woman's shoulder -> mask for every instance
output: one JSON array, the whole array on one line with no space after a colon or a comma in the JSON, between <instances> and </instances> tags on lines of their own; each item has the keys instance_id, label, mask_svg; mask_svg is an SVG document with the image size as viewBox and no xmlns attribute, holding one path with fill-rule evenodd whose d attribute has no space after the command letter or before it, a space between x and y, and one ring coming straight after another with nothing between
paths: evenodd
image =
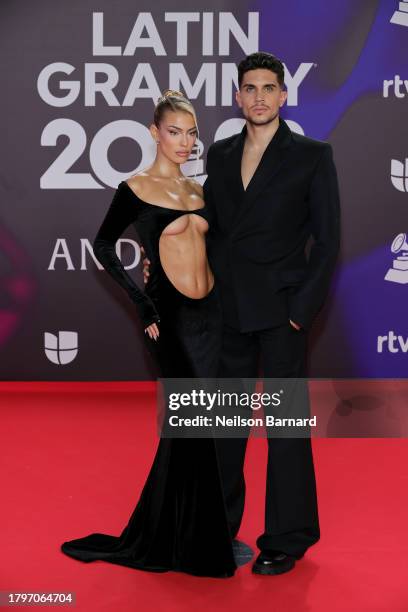
<instances>
[{"instance_id":1,"label":"woman's shoulder","mask_svg":"<svg viewBox=\"0 0 408 612\"><path fill-rule=\"evenodd\" d=\"M145 191L148 190L151 185L152 177L145 172L140 172L140 173L133 175L125 180L127 184L139 198L142 198Z\"/></svg>"}]
</instances>

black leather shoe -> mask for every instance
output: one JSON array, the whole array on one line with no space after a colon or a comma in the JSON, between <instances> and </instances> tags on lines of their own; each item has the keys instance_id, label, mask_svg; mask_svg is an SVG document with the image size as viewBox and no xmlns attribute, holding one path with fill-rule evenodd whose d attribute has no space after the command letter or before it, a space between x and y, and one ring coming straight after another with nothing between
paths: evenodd
<instances>
[{"instance_id":1,"label":"black leather shoe","mask_svg":"<svg viewBox=\"0 0 408 612\"><path fill-rule=\"evenodd\" d=\"M295 565L296 561L295 557L279 551L268 550L270 551L264 551L260 553L252 567L252 572L256 574L267 575L275 575L284 573L292 569Z\"/></svg>"}]
</instances>

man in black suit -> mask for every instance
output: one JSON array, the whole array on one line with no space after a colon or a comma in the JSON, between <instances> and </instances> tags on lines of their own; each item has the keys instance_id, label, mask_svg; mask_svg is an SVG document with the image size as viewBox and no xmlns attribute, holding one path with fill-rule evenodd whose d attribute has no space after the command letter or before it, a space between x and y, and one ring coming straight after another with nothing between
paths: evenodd
<instances>
[{"instance_id":1,"label":"man in black suit","mask_svg":"<svg viewBox=\"0 0 408 612\"><path fill-rule=\"evenodd\" d=\"M240 133L210 145L207 157L207 177L204 187L205 200L212 211L214 219L209 236L209 256L221 297L224 319L223 343L220 371L221 378L257 378L260 359L264 378L306 378L306 343L307 333L326 296L339 249L339 199L337 178L330 144L293 133L278 114L288 95L284 88L284 65L271 54L259 52L246 57L238 66L239 89L235 97L247 122ZM315 478L310 437L268 438L268 458L264 532L257 540L260 553L252 568L253 573L276 574L290 570L310 546L320 538ZM234 538L239 530L244 507L245 485L243 470L247 437L237 438L220 438L216 440L231 532ZM304 250L311 235L314 240L308 260Z\"/></svg>"}]
</instances>

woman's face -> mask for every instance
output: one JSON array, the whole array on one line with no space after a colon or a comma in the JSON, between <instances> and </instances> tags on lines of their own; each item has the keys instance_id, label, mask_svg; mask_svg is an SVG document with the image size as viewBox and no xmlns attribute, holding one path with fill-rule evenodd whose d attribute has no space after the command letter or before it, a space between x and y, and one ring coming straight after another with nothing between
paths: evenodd
<instances>
[{"instance_id":1,"label":"woman's face","mask_svg":"<svg viewBox=\"0 0 408 612\"><path fill-rule=\"evenodd\" d=\"M186 111L172 111L168 110L164 114L159 126L155 131L155 140L159 141L158 146L161 151L167 158L176 163L182 164L186 162L190 155L197 136L197 129L192 114Z\"/></svg>"}]
</instances>

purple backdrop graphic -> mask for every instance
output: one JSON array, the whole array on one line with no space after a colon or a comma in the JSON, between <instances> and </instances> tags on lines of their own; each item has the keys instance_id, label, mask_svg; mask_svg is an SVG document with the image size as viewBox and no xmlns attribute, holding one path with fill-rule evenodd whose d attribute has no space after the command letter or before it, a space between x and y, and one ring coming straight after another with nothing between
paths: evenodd
<instances>
[{"instance_id":1,"label":"purple backdrop graphic","mask_svg":"<svg viewBox=\"0 0 408 612\"><path fill-rule=\"evenodd\" d=\"M407 377L408 337L406 310L408 283L408 147L406 110L408 87L405 49L408 43L408 2L355 0L266 2L191 2L185 5L158 2L152 12L150 3L123 1L119 10L107 1L57 4L43 0L31 5L5 2L0 9L1 53L6 84L0 102L3 123L1 189L0 265L1 283L0 322L1 378L5 380L121 380L153 378L155 369L143 347L141 327L129 298L94 260L91 245L118 183L149 163L155 150L147 130L158 94L167 87L184 90L196 106L200 130L198 179L203 183L206 152L212 141L241 130L242 120L235 105L236 65L244 55L257 50L271 51L284 61L287 72L288 103L282 114L292 129L332 143L339 177L342 209L342 248L330 295L309 336L311 377ZM139 246L133 230L129 229L120 244L120 256L130 272L142 284ZM182 169L193 176L196 165L189 160Z\"/></svg>"}]
</instances>

